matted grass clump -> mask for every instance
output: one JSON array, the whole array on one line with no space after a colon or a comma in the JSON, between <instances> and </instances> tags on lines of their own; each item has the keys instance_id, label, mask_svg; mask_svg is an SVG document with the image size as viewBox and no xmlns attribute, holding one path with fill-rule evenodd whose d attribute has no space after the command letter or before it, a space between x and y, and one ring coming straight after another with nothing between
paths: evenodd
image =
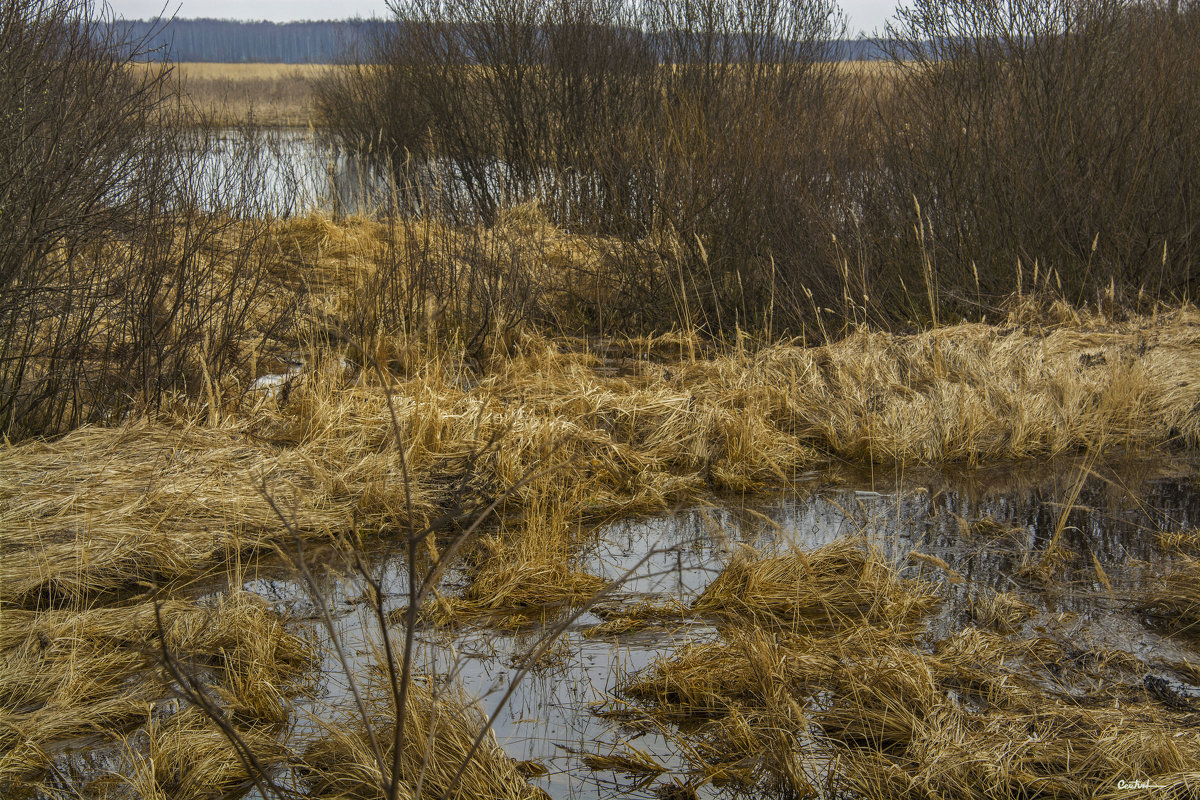
<instances>
[{"instance_id":1,"label":"matted grass clump","mask_svg":"<svg viewBox=\"0 0 1200 800\"><path fill-rule=\"evenodd\" d=\"M321 492L314 482L312 465L303 453L268 447L237 429L190 424L164 425L143 420L114 429L84 428L61 439L0 448L0 607L84 609L98 601L144 592L149 586L225 568L243 554L268 546L279 537L280 521L261 491L261 481L266 478L278 504L287 509L298 529L308 534L347 528L352 520L349 505Z\"/></svg>"},{"instance_id":2,"label":"matted grass clump","mask_svg":"<svg viewBox=\"0 0 1200 800\"><path fill-rule=\"evenodd\" d=\"M512 523L502 524L496 532L484 538L477 552L472 555L471 580L464 592L454 597L439 597L433 610L435 619L448 623L464 616L488 616L494 624L503 620L516 624L545 616L557 616L565 607L585 605L607 585L604 579L577 568L574 553L582 538L577 522L562 515L561 509L554 505L537 504Z\"/></svg>"},{"instance_id":3,"label":"matted grass clump","mask_svg":"<svg viewBox=\"0 0 1200 800\"><path fill-rule=\"evenodd\" d=\"M1168 572L1149 587L1139 606L1139 610L1154 617L1170 632L1194 639L1200 639L1200 558L1183 554Z\"/></svg>"},{"instance_id":4,"label":"matted grass clump","mask_svg":"<svg viewBox=\"0 0 1200 800\"><path fill-rule=\"evenodd\" d=\"M693 611L738 619L749 619L760 625L781 627L804 633L825 633L861 626L885 628L900 635L938 607L939 600L929 587L899 577L896 570L865 540L842 539L808 554L795 548L780 556L765 558L740 552L694 603Z\"/></svg>"},{"instance_id":5,"label":"matted grass clump","mask_svg":"<svg viewBox=\"0 0 1200 800\"><path fill-rule=\"evenodd\" d=\"M0 791L6 796L35 787L46 778L56 745L74 738L98 734L109 737L134 729L173 706L171 685L158 668L164 648L212 690L213 698L233 719L255 730L255 740L276 739L289 719L289 699L308 688L315 655L309 642L286 630L283 621L253 595L238 593L204 605L175 599L161 604L157 619L153 601L85 610L33 611L5 609L0 630ZM150 744L175 742L186 731L211 740L220 736L214 727L201 734L194 719L183 727L167 718L150 737ZM206 796L197 788L198 795L176 792L177 797Z\"/></svg>"},{"instance_id":6,"label":"matted grass clump","mask_svg":"<svg viewBox=\"0 0 1200 800\"><path fill-rule=\"evenodd\" d=\"M222 731L201 711L192 706L164 718L151 719L143 729L126 738L120 756L121 770L86 782L87 791L101 797L137 800L206 800L211 797L234 796L251 788L252 779L234 747ZM277 727L238 724L238 735L260 765L269 770L281 767L289 761L291 753L281 742Z\"/></svg>"},{"instance_id":7,"label":"matted grass clump","mask_svg":"<svg viewBox=\"0 0 1200 800\"><path fill-rule=\"evenodd\" d=\"M414 680L407 695L399 773L400 797L409 800L540 800L546 793L530 785L520 773L516 762L501 750L490 728L468 762L478 734L486 727L486 718L475 701L457 690ZM342 800L383 800L386 796L384 775L390 780L393 760L395 705L383 686L372 686L367 695L372 712L370 722L380 749L374 750L366 725L356 714L333 720L318 720L322 733L304 752L300 767L309 797Z\"/></svg>"}]
</instances>

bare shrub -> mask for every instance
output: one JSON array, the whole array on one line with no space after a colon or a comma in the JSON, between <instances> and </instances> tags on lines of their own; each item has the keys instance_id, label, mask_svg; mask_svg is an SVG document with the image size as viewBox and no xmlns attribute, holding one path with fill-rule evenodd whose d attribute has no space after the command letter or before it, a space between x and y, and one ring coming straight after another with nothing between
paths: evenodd
<instances>
[{"instance_id":1,"label":"bare shrub","mask_svg":"<svg viewBox=\"0 0 1200 800\"><path fill-rule=\"evenodd\" d=\"M260 196L252 168L221 178L204 169L213 139L178 102L170 69L136 63L147 55L141 43L127 41L104 7L87 0L0 1L0 269L0 427L7 436L52 434L86 422L116 419L130 410L152 408L171 392L206 396L215 408L220 378L245 354L242 339L265 312L262 303L263 254L254 227L239 223L255 216Z\"/></svg>"},{"instance_id":2,"label":"bare shrub","mask_svg":"<svg viewBox=\"0 0 1200 800\"><path fill-rule=\"evenodd\" d=\"M342 145L394 166L400 211L463 223L495 224L505 208L534 201L563 229L636 243L608 262L612 304L595 310L592 327L615 324L648 328L680 324L716 331L770 320L774 304L799 309L794 287L812 271L821 231L815 211L829 203L827 119L836 106L833 38L843 29L834 5L824 0L738 0L681 5L667 2L463 0L443 4L416 0L395 5L396 23L359 63L331 73L316 89L319 120Z\"/></svg>"},{"instance_id":3,"label":"bare shrub","mask_svg":"<svg viewBox=\"0 0 1200 800\"><path fill-rule=\"evenodd\" d=\"M850 179L857 184L854 214L847 214L842 237L859 269L849 270L858 291L871 295L886 316L937 317L937 305L949 313L975 316L996 304L998 297L1031 289L1035 273L1043 285L1074 303L1094 300L1111 286L1132 298L1141 290L1154 299L1188 295L1195 287L1200 221L1195 199L1200 177L1200 135L1194 123L1200 110L1200 7L1193 3L1163 5L1125 0L957 0L945 4L919 0L901 10L888 31L897 84L858 137L879 143Z\"/></svg>"}]
</instances>

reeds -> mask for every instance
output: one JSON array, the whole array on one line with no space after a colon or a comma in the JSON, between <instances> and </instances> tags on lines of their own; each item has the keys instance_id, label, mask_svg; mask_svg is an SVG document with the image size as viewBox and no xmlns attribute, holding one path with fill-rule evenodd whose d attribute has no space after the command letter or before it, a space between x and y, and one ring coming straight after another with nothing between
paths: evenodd
<instances>
[{"instance_id":1,"label":"reeds","mask_svg":"<svg viewBox=\"0 0 1200 800\"><path fill-rule=\"evenodd\" d=\"M987 592L970 595L969 610L975 624L992 629L1002 634L1013 634L1027 618L1034 614L1035 608L1013 592Z\"/></svg>"},{"instance_id":2,"label":"reeds","mask_svg":"<svg viewBox=\"0 0 1200 800\"><path fill-rule=\"evenodd\" d=\"M552 503L536 502L511 524L502 524L498 531L484 538L470 568L471 580L461 596L437 599L436 616L446 622L462 616L489 615L496 626L506 615L512 624L559 616L564 609L584 606L608 585L603 579L580 570L574 564L574 553L582 542L577 520L564 515L562 507Z\"/></svg>"},{"instance_id":3,"label":"reeds","mask_svg":"<svg viewBox=\"0 0 1200 800\"><path fill-rule=\"evenodd\" d=\"M119 759L120 769L85 782L87 790L104 796L106 791L118 796L125 795L143 800L199 800L227 793L244 792L250 788L252 779L228 739L204 714L194 707L185 708L168 716L150 719L143 729L126 738ZM271 768L279 768L289 760L289 751L279 740L278 730L256 726L242 726L239 732L243 741L261 763Z\"/></svg>"}]
</instances>

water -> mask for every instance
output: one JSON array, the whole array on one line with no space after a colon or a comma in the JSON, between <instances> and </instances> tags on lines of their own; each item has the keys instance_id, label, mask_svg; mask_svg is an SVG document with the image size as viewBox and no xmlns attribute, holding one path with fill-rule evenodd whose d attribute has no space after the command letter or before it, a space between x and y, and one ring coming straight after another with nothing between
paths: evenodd
<instances>
[{"instance_id":1,"label":"water","mask_svg":"<svg viewBox=\"0 0 1200 800\"><path fill-rule=\"evenodd\" d=\"M1083 653L1103 648L1132 652L1183 695L1200 692L1171 671L1171 663L1199 656L1192 644L1166 636L1134 610L1141 589L1171 566L1174 556L1159 546L1157 532L1195 526L1200 519L1200 493L1193 464L1164 460L1096 468L1077 461L951 476L935 473L899 477L824 476L779 496L748 501L720 499L707 506L612 523L595 530L595 543L581 555L584 568L609 580L625 579L601 605L608 610L648 600L689 605L722 570L736 550L747 545L768 553L795 546L808 551L846 536L866 537L907 576L937 583L946 601L930 623L927 644L971 624L970 597L984 591L1015 592L1036 608L1022 634L1052 637ZM593 772L582 763L583 754L606 754L628 743L651 756L668 770L658 781L686 777L686 759L668 731L630 730L595 711L621 706L615 690L620 679L668 655L685 642L712 638L716 633L705 620L688 619L620 636L586 636L602 618L589 612L566 621L561 617L516 632L468 626L449 631L422 629L418 637L420 669L457 681L495 717L494 731L503 748L516 760L540 762L549 773L534 781L554 798L651 797L654 783L640 785L613 772ZM362 581L338 577L336 569L322 576L318 590L327 601L353 673L363 676L378 645L377 629L364 601ZM292 577L259 578L244 585L308 626L319 616L317 608ZM403 606L407 589L406 573L395 543L379 542L370 553L370 565L383 579L386 612ZM321 697L304 710L317 716L349 699L345 676L335 657L326 655ZM1063 549L1061 565L1048 580L1024 568L1041 560L1056 531ZM557 623L566 626L559 644L521 678L528 657ZM954 583L941 568L908 557L913 551L943 559L955 574ZM497 712L504 693L519 676L515 692ZM462 585L467 576L451 575L448 586ZM996 523L985 530L971 524L984 519ZM316 555L313 563L335 560L331 554ZM702 787L701 797L721 794L711 787Z\"/></svg>"},{"instance_id":2,"label":"water","mask_svg":"<svg viewBox=\"0 0 1200 800\"><path fill-rule=\"evenodd\" d=\"M495 158L461 163L446 158L390 164L385 157L377 163L342 148L311 129L289 128L247 132L237 128L203 133L195 143L187 190L200 198L201 208L229 211L248 216L284 217L318 211L334 214L369 214L391 209L410 216L430 215L464 224L478 224L484 209L495 210L535 200L562 220L571 219L576 208L588 209L604 192L603 182L593 175L575 172L561 173L550 167L536 170L519 169ZM631 186L621 201L629 207L637 204L636 188Z\"/></svg>"},{"instance_id":3,"label":"water","mask_svg":"<svg viewBox=\"0 0 1200 800\"><path fill-rule=\"evenodd\" d=\"M190 177L190 190L200 197L202 207L209 209L231 209L250 216L286 217L316 211L335 213L367 213L386 207L391 193L388 179L377 169L305 129L264 130L248 134L240 130L231 129L202 134L206 139L195 143L193 173Z\"/></svg>"}]
</instances>

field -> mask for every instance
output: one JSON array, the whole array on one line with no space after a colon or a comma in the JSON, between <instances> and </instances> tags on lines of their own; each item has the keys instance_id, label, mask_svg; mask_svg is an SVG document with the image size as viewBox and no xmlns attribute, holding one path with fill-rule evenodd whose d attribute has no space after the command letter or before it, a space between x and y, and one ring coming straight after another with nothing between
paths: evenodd
<instances>
[{"instance_id":1,"label":"field","mask_svg":"<svg viewBox=\"0 0 1200 800\"><path fill-rule=\"evenodd\" d=\"M0 100L11 99L0 118L0 446L0 797L24 800L262 800L694 799L977 800L1200 797L1200 312L1195 305L1200 170L1200 9L1096 3L1075 29L1045 0L1006 20L971 3L908 17L912 61L847 65L809 58L837 26L833 6L807 5L783 21L757 2L631 4L621 25L588 3L466 1L445 21L441 4L402 4L416 18L374 53L387 67L179 64L168 75L130 58L68 0L49 0L41 17L16 0L0 0ZM183 107L160 100L177 85Z\"/></svg>"},{"instance_id":2,"label":"field","mask_svg":"<svg viewBox=\"0 0 1200 800\"><path fill-rule=\"evenodd\" d=\"M249 118L261 125L277 127L308 127L313 121L313 99L311 82L329 71L339 69L335 65L245 63L239 64L185 62L174 65L182 96L215 124L227 126L242 124ZM885 79L892 68L890 64L879 62L846 62L840 67L849 74L876 82Z\"/></svg>"},{"instance_id":3,"label":"field","mask_svg":"<svg viewBox=\"0 0 1200 800\"><path fill-rule=\"evenodd\" d=\"M312 120L310 81L331 67L322 65L245 63L241 64L198 63L181 63L174 66L182 96L215 124L225 126L240 124L251 118L260 125L284 127L307 127Z\"/></svg>"}]
</instances>

